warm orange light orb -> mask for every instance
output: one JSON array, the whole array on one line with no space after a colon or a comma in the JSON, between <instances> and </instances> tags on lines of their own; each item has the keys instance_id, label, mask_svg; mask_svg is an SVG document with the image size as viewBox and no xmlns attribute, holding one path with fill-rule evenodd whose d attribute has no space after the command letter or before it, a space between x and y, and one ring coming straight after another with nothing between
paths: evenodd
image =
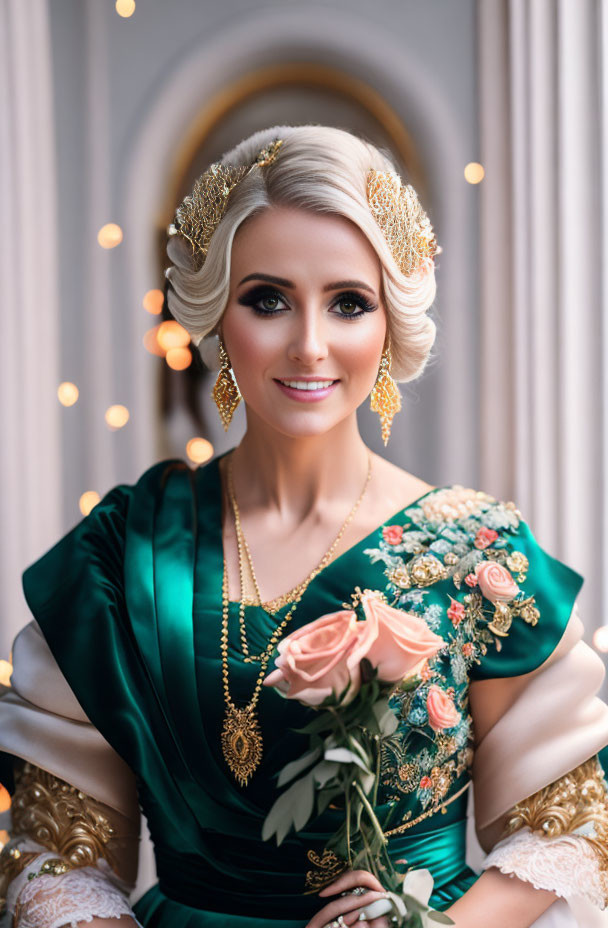
<instances>
[{"instance_id":1,"label":"warm orange light orb","mask_svg":"<svg viewBox=\"0 0 608 928\"><path fill-rule=\"evenodd\" d=\"M482 165L476 162L470 162L465 166L464 175L466 181L471 184L478 184L485 178L485 171Z\"/></svg>"},{"instance_id":2,"label":"warm orange light orb","mask_svg":"<svg viewBox=\"0 0 608 928\"><path fill-rule=\"evenodd\" d=\"M144 296L142 303L145 310L150 313L157 315L161 313L164 301L164 295L162 290L158 289L150 289Z\"/></svg>"},{"instance_id":3,"label":"warm orange light orb","mask_svg":"<svg viewBox=\"0 0 608 928\"><path fill-rule=\"evenodd\" d=\"M11 800L10 795L7 789L0 783L0 813L7 811L11 805Z\"/></svg>"},{"instance_id":4,"label":"warm orange light orb","mask_svg":"<svg viewBox=\"0 0 608 928\"><path fill-rule=\"evenodd\" d=\"M6 660L0 660L0 684L6 686L10 686L10 678L12 673L13 667L11 662Z\"/></svg>"},{"instance_id":5,"label":"warm orange light orb","mask_svg":"<svg viewBox=\"0 0 608 928\"><path fill-rule=\"evenodd\" d=\"M196 437L189 440L186 446L186 453L189 459L197 464L201 464L207 461L213 456L214 450L213 445L207 440L201 437Z\"/></svg>"},{"instance_id":6,"label":"warm orange light orb","mask_svg":"<svg viewBox=\"0 0 608 928\"><path fill-rule=\"evenodd\" d=\"M57 393L59 401L63 406L68 407L72 406L77 402L79 395L79 391L76 385L70 382L62 382L58 388Z\"/></svg>"},{"instance_id":7,"label":"warm orange light orb","mask_svg":"<svg viewBox=\"0 0 608 928\"><path fill-rule=\"evenodd\" d=\"M123 238L123 233L121 227L114 223L108 223L101 228L98 233L97 239L100 246L106 249L110 249L119 245Z\"/></svg>"},{"instance_id":8,"label":"warm orange light orb","mask_svg":"<svg viewBox=\"0 0 608 928\"><path fill-rule=\"evenodd\" d=\"M95 491L86 491L81 496L79 500L79 506L81 513L85 516L89 514L94 507L100 500L99 494Z\"/></svg>"},{"instance_id":9,"label":"warm orange light orb","mask_svg":"<svg viewBox=\"0 0 608 928\"><path fill-rule=\"evenodd\" d=\"M157 339L159 346L166 351L175 348L181 348L187 346L190 341L190 337L186 329L174 320L168 320L161 323L158 330Z\"/></svg>"},{"instance_id":10,"label":"warm orange light orb","mask_svg":"<svg viewBox=\"0 0 608 928\"><path fill-rule=\"evenodd\" d=\"M135 0L116 0L115 7L116 11L121 17L126 18L130 17L135 10Z\"/></svg>"},{"instance_id":11,"label":"warm orange light orb","mask_svg":"<svg viewBox=\"0 0 608 928\"><path fill-rule=\"evenodd\" d=\"M106 424L113 430L122 428L129 421L129 412L126 406L120 404L116 404L111 406L106 410L105 417Z\"/></svg>"},{"instance_id":12,"label":"warm orange light orb","mask_svg":"<svg viewBox=\"0 0 608 928\"><path fill-rule=\"evenodd\" d=\"M167 351L165 359L168 366L174 370L184 370L192 363L192 354L188 348L172 348Z\"/></svg>"},{"instance_id":13,"label":"warm orange light orb","mask_svg":"<svg viewBox=\"0 0 608 928\"><path fill-rule=\"evenodd\" d=\"M144 346L148 352L160 357L165 357L165 352L158 343L157 337L160 326L160 324L148 330L143 337L143 342Z\"/></svg>"},{"instance_id":14,"label":"warm orange light orb","mask_svg":"<svg viewBox=\"0 0 608 928\"><path fill-rule=\"evenodd\" d=\"M608 652L608 625L604 625L595 630L593 637L593 644L596 649L601 652Z\"/></svg>"}]
</instances>

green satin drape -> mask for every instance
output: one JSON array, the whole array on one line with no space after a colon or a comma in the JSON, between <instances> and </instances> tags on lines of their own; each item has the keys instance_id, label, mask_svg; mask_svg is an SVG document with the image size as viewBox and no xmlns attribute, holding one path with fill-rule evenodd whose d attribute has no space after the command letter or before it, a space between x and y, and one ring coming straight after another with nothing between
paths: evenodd
<instances>
[{"instance_id":1,"label":"green satin drape","mask_svg":"<svg viewBox=\"0 0 608 928\"><path fill-rule=\"evenodd\" d=\"M302 928L325 903L306 891L305 875L311 868L311 854L321 854L327 837L339 827L341 812L329 809L299 834L290 833L280 847L260 839L264 818L277 796L276 773L305 750L308 738L293 731L314 717L314 711L263 686L257 711L264 741L262 762L246 788L237 785L220 752L223 703L220 653L222 560L220 477L217 458L194 472L181 460L162 461L144 473L136 484L115 486L85 519L22 575L25 596L61 668L89 718L133 769L155 849L159 881L134 907L145 928L201 928L220 923L231 928L253 928L270 924L277 928ZM465 864L466 792L441 814L434 814L389 841L389 852L395 860L406 858L410 867L429 867L435 879L434 904L444 909L464 892L477 877ZM381 536L383 525L334 560L311 582L289 626L289 631L340 607L355 587L385 589L385 565L366 555ZM231 697L237 706L247 704L253 692L260 666L241 661L237 604L231 604L228 649ZM560 637L580 579L571 571L557 597L558 608L537 632L535 645L538 664ZM276 624L261 608L247 607L247 635L252 653L263 650ZM404 791L389 826L418 817L425 807L415 790ZM446 591L439 582L426 593L445 623ZM446 799L466 785L470 773L464 769L453 778ZM377 811L381 820L395 802L382 786ZM507 640L508 673L524 673L515 660L516 646ZM415 504L398 514L402 525Z\"/></svg>"}]
</instances>

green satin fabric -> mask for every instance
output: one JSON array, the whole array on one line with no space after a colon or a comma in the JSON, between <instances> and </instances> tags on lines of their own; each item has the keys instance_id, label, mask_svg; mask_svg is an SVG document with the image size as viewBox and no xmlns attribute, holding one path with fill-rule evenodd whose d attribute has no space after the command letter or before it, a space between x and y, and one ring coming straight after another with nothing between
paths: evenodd
<instances>
[{"instance_id":1,"label":"green satin fabric","mask_svg":"<svg viewBox=\"0 0 608 928\"><path fill-rule=\"evenodd\" d=\"M217 459L194 472L180 460L163 461L146 471L134 486L116 486L88 516L22 575L25 597L70 685L91 721L133 769L157 857L159 883L138 902L135 912L145 928L203 928L219 922L231 928L253 928L271 923L276 928L302 928L321 906L316 894L306 894L305 874L311 867L309 852L321 854L327 838L340 824L341 812L329 809L299 834L290 833L280 847L260 839L263 820L277 796L276 773L306 749L307 737L293 732L315 716L315 712L262 686L257 711L264 742L262 761L246 788L237 785L220 751L223 704L220 649L222 565L220 474ZM433 902L444 909L464 892L476 878L465 862L466 793L442 814L438 813L388 841L393 859L406 858L409 866L430 868L435 880ZM380 536L383 525L333 561L311 582L288 627L290 631L328 612L338 610L355 587L384 589L384 564L374 562L365 552ZM237 605L231 603L228 646L230 692L235 705L246 705L253 693L260 666L241 661ZM534 640L536 666L551 652L563 631L570 599L577 595L578 574L558 575L567 584ZM261 608L247 607L247 635L252 653L263 650L276 624ZM389 827L423 812L418 794L404 791ZM508 641L506 673L522 673L530 661L529 652ZM382 820L394 803L383 786L376 811ZM427 592L445 609L445 587L439 582ZM450 784L448 795L454 795L470 778L464 770Z\"/></svg>"}]
</instances>

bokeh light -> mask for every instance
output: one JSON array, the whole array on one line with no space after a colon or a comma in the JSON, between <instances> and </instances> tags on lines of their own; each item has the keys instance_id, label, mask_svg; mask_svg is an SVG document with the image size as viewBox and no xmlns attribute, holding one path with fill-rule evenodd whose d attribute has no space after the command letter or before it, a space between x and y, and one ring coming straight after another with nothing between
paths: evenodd
<instances>
[{"instance_id":1,"label":"bokeh light","mask_svg":"<svg viewBox=\"0 0 608 928\"><path fill-rule=\"evenodd\" d=\"M471 184L478 184L485 178L485 171L482 165L477 162L470 162L465 166L464 175L466 181Z\"/></svg>"},{"instance_id":2,"label":"bokeh light","mask_svg":"<svg viewBox=\"0 0 608 928\"><path fill-rule=\"evenodd\" d=\"M119 245L123 238L123 233L121 227L114 223L108 223L99 230L97 238L99 244L106 249L110 249Z\"/></svg>"},{"instance_id":3,"label":"bokeh light","mask_svg":"<svg viewBox=\"0 0 608 928\"><path fill-rule=\"evenodd\" d=\"M147 291L143 299L142 304L145 310L150 313L158 316L162 311L164 300L164 295L162 290L158 289L152 289Z\"/></svg>"},{"instance_id":4,"label":"bokeh light","mask_svg":"<svg viewBox=\"0 0 608 928\"><path fill-rule=\"evenodd\" d=\"M113 430L121 429L129 421L129 412L126 406L120 404L116 404L111 406L106 410L105 417L106 424Z\"/></svg>"},{"instance_id":5,"label":"bokeh light","mask_svg":"<svg viewBox=\"0 0 608 928\"><path fill-rule=\"evenodd\" d=\"M0 813L7 811L11 805L11 800L10 795L7 789L0 783Z\"/></svg>"},{"instance_id":6,"label":"bokeh light","mask_svg":"<svg viewBox=\"0 0 608 928\"><path fill-rule=\"evenodd\" d=\"M7 660L0 660L0 685L10 686L10 678L12 673L13 667L11 662Z\"/></svg>"},{"instance_id":7,"label":"bokeh light","mask_svg":"<svg viewBox=\"0 0 608 928\"><path fill-rule=\"evenodd\" d=\"M86 517L94 507L100 500L99 494L95 491L85 491L81 496L79 500L79 508L81 513Z\"/></svg>"},{"instance_id":8,"label":"bokeh light","mask_svg":"<svg viewBox=\"0 0 608 928\"><path fill-rule=\"evenodd\" d=\"M121 17L126 18L130 17L134 13L136 4L134 0L116 0L115 7L116 11Z\"/></svg>"},{"instance_id":9,"label":"bokeh light","mask_svg":"<svg viewBox=\"0 0 608 928\"><path fill-rule=\"evenodd\" d=\"M190 337L186 329L174 320L167 320L160 324L157 335L157 340L160 347L166 351L176 348L181 348L187 346L190 341Z\"/></svg>"},{"instance_id":10,"label":"bokeh light","mask_svg":"<svg viewBox=\"0 0 608 928\"><path fill-rule=\"evenodd\" d=\"M593 637L593 644L596 649L601 652L608 652L608 625L604 625L595 630Z\"/></svg>"},{"instance_id":11,"label":"bokeh light","mask_svg":"<svg viewBox=\"0 0 608 928\"><path fill-rule=\"evenodd\" d=\"M165 352L158 343L157 336L161 324L160 324L146 331L143 337L143 342L144 346L148 352L160 357L165 357Z\"/></svg>"},{"instance_id":12,"label":"bokeh light","mask_svg":"<svg viewBox=\"0 0 608 928\"><path fill-rule=\"evenodd\" d=\"M72 406L77 402L79 395L79 391L76 385L71 382L62 382L58 388L57 393L59 401L63 406L68 407Z\"/></svg>"},{"instance_id":13,"label":"bokeh light","mask_svg":"<svg viewBox=\"0 0 608 928\"><path fill-rule=\"evenodd\" d=\"M174 370L184 370L192 363L192 355L189 348L183 348L172 348L167 351L165 358L167 365Z\"/></svg>"},{"instance_id":14,"label":"bokeh light","mask_svg":"<svg viewBox=\"0 0 608 928\"><path fill-rule=\"evenodd\" d=\"M201 464L207 461L213 456L214 450L213 445L207 440L201 437L194 437L187 442L186 449L186 453L189 459L195 463Z\"/></svg>"}]
</instances>

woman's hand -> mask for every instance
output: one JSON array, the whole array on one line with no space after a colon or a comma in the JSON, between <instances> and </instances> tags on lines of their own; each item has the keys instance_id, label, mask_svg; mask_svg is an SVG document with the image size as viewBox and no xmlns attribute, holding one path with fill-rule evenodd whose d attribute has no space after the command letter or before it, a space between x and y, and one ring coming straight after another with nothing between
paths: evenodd
<instances>
[{"instance_id":1,"label":"woman's hand","mask_svg":"<svg viewBox=\"0 0 608 928\"><path fill-rule=\"evenodd\" d=\"M384 915L374 917L374 909L379 907L371 905L379 900L386 901L386 892L376 877L368 871L362 870L347 870L334 881L319 892L319 896L326 897L338 895L338 897L326 905L312 918L305 928L324 928L342 915L344 924L350 926L359 923L359 917L363 909L369 908L369 917L362 923L371 928L390 928L390 918ZM351 891L356 887L365 887L368 891L364 894L339 896L341 892Z\"/></svg>"}]
</instances>

